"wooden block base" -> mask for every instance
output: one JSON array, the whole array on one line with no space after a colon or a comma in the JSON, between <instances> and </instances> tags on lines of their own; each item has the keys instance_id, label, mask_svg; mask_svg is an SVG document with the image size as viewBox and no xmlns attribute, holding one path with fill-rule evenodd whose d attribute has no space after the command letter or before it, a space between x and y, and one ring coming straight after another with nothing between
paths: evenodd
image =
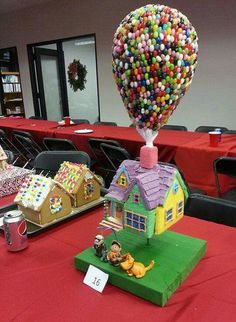
<instances>
[{"instance_id":1,"label":"wooden block base","mask_svg":"<svg viewBox=\"0 0 236 322\"><path fill-rule=\"evenodd\" d=\"M107 263L102 262L96 255L92 246L76 256L75 257L75 267L81 271L86 272L90 264L95 266L105 272L109 274L109 278L108 282L127 291L158 305L163 306L185 279L204 255L206 250L206 241L187 236L169 231L167 231L160 235L155 237L150 240L150 245L147 246L146 239L141 236L139 237L131 232L124 230L115 233L122 246L122 254L129 252L134 257L136 261L141 262L146 266L153 260L155 260L155 264L152 270L148 271L144 277L140 279L135 278L134 276L130 277L119 267L115 267ZM105 239L108 250L112 240L116 239L114 234L112 234Z\"/></svg>"}]
</instances>

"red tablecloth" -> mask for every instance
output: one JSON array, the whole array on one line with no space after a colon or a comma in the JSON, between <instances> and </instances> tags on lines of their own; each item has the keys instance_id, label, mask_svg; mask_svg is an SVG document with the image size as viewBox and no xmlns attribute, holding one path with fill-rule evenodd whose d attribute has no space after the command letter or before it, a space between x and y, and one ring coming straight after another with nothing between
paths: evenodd
<instances>
[{"instance_id":1,"label":"red tablecloth","mask_svg":"<svg viewBox=\"0 0 236 322\"><path fill-rule=\"evenodd\" d=\"M53 137L56 129L58 128L58 122L53 121L49 121L39 120L30 119L29 122L17 126L17 130L19 130L31 132L34 138L38 143L42 143L44 137Z\"/></svg>"},{"instance_id":2,"label":"red tablecloth","mask_svg":"<svg viewBox=\"0 0 236 322\"><path fill-rule=\"evenodd\" d=\"M213 168L213 161L218 158L222 156L236 156L236 135L222 135L222 140L218 147L209 147L209 137L208 133L204 133L201 137L193 141L188 142L179 146L176 150L175 160L177 165L182 171L184 175L186 180L191 186L199 188L204 190L210 195L216 196L215 182ZM222 192L226 191L230 186L236 186L236 179L229 179L225 177L221 177L220 183L221 181Z\"/></svg>"},{"instance_id":3,"label":"red tablecloth","mask_svg":"<svg viewBox=\"0 0 236 322\"><path fill-rule=\"evenodd\" d=\"M158 135L154 142L158 148L159 160L165 162L171 162L174 160L186 179L190 186L202 189L212 196L216 195L213 170L213 162L217 157L224 156L236 156L236 144L235 135L222 135L222 141L218 148L213 148L209 147L209 138L207 133L202 133L186 131L176 131L160 130ZM139 152L142 145L144 145L144 141L135 128L127 127L118 127L97 125L85 124L74 125L67 127L59 127L57 122L27 119L14 119L9 118L5 119L0 119L0 127L10 130L14 127L21 130L30 131L37 141L41 142L44 136L69 139L75 143L78 149L86 152L92 156L91 152L88 145L88 137L111 139L119 141L123 147L127 149L133 158L139 156ZM226 178L222 178L223 190L227 190L231 186L236 184L236 180L229 180ZM73 131L85 128L93 130L93 133L83 134L77 134Z\"/></svg>"},{"instance_id":4,"label":"red tablecloth","mask_svg":"<svg viewBox=\"0 0 236 322\"><path fill-rule=\"evenodd\" d=\"M1 321L31 322L78 321L82 322L107 321L130 321L141 322L145 321L204 322L212 321L217 322L225 321L230 322L235 321L236 309L236 254L235 250L236 238L235 228L228 227L187 217L174 226L175 231L195 237L207 240L208 245L206 255L172 297L163 309L111 285L107 285L103 293L98 293L83 284L84 273L74 269L73 256L92 245L94 237L97 232L96 228L99 221L102 217L102 211L97 209L92 211L41 235L30 239L28 249L17 253L11 253L6 250L4 238L0 235L0 254L1 262L0 269Z\"/></svg>"},{"instance_id":5,"label":"red tablecloth","mask_svg":"<svg viewBox=\"0 0 236 322\"><path fill-rule=\"evenodd\" d=\"M62 127L55 130L54 137L70 139L76 144L77 148L86 152L90 154L91 152L88 146L88 138L92 137L95 138L102 138L116 140L120 142L123 147L127 149L132 157L136 157L139 156L140 148L144 145L145 141L138 133L135 128L127 127L121 127L107 126L83 124L72 126L66 127ZM188 142L192 142L202 136L202 133L192 132L172 131L160 130L158 136L153 143L158 146L159 160L166 162L170 162L175 155L177 147ZM74 132L75 130L84 129L84 128L93 130L93 133L83 134L75 134Z\"/></svg>"},{"instance_id":6,"label":"red tablecloth","mask_svg":"<svg viewBox=\"0 0 236 322\"><path fill-rule=\"evenodd\" d=\"M30 132L38 143L42 143L43 138L46 137L53 137L55 129L57 129L58 125L58 122L53 121L49 121L32 119L27 119L23 118L19 119L15 118L3 118L5 119L0 119L0 128L2 128L9 134L11 134L12 130L16 129L17 130L26 131Z\"/></svg>"}]
</instances>

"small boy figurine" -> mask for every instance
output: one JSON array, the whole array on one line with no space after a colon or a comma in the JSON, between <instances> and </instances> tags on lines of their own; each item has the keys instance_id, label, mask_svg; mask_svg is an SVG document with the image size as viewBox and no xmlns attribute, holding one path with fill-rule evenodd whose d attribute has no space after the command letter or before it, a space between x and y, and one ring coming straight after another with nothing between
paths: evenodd
<instances>
[{"instance_id":1,"label":"small boy figurine","mask_svg":"<svg viewBox=\"0 0 236 322\"><path fill-rule=\"evenodd\" d=\"M120 263L122 259L121 250L121 245L118 241L114 240L113 240L111 245L110 250L107 255L107 258L110 264L112 264L114 266L119 266Z\"/></svg>"}]
</instances>

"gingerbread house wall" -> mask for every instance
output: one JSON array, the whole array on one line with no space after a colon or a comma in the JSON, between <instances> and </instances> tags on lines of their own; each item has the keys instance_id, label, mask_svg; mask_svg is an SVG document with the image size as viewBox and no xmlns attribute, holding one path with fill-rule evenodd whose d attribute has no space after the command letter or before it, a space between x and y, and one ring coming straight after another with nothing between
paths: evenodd
<instances>
[{"instance_id":1,"label":"gingerbread house wall","mask_svg":"<svg viewBox=\"0 0 236 322\"><path fill-rule=\"evenodd\" d=\"M87 182L85 182L85 180L82 181L79 189L75 197L76 197L76 207L80 207L81 206L89 203L90 202L100 198L100 185L97 180L93 178ZM84 189L84 185L88 183L88 182L92 182L94 186L94 191L92 195L93 196L86 199L85 196Z\"/></svg>"},{"instance_id":2,"label":"gingerbread house wall","mask_svg":"<svg viewBox=\"0 0 236 322\"><path fill-rule=\"evenodd\" d=\"M22 211L26 218L33 222L34 222L41 225L52 222L53 220L61 218L71 213L71 200L68 194L67 194L61 189L57 186L54 186L52 190L49 193L47 197L44 202L40 211L36 211L29 208L19 205L19 207ZM62 202L62 210L54 214L51 213L50 208L50 198L51 198L56 195L61 198Z\"/></svg>"}]
</instances>

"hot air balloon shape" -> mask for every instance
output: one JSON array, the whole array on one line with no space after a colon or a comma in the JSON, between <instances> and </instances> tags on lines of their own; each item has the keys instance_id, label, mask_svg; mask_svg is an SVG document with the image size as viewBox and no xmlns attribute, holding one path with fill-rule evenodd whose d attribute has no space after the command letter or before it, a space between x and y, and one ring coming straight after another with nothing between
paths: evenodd
<instances>
[{"instance_id":1,"label":"hot air balloon shape","mask_svg":"<svg viewBox=\"0 0 236 322\"><path fill-rule=\"evenodd\" d=\"M113 59L112 62L114 77L120 94L130 117L137 130L146 142L145 153L150 152L147 148L153 148L153 141L157 135L159 130L168 120L170 116L177 107L182 97L184 96L192 81L197 63L198 43L197 33L187 17L177 10L164 5L154 4L150 4L142 7L131 12L122 20L115 33L113 41L112 55ZM152 155L156 155L150 165L157 160L157 150L154 149ZM142 148L140 157L142 158Z\"/></svg>"}]
</instances>

